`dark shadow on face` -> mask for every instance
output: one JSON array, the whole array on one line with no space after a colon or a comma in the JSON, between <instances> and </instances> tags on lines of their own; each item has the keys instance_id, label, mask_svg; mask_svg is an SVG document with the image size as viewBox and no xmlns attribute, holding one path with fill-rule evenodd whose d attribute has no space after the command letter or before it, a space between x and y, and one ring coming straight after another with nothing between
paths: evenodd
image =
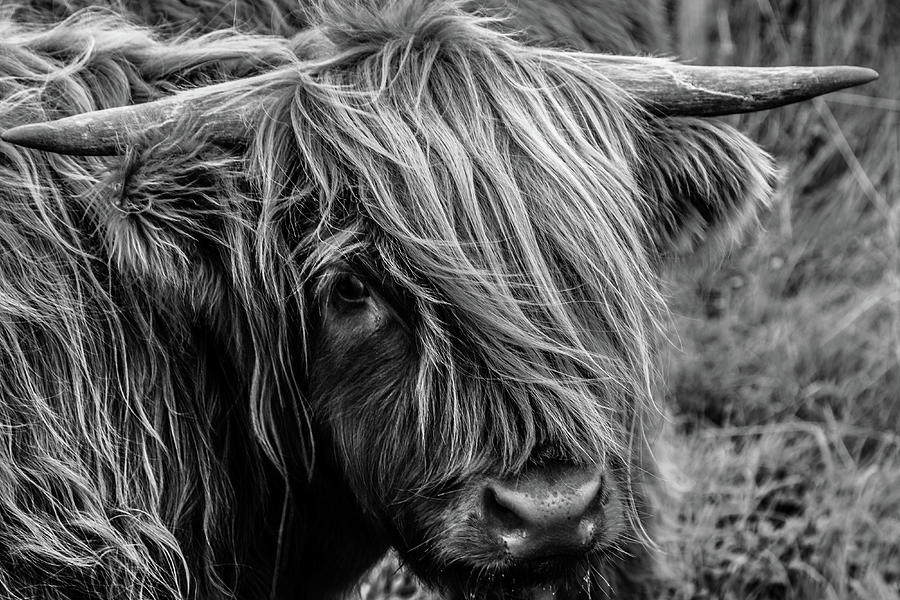
<instances>
[{"instance_id":1,"label":"dark shadow on face","mask_svg":"<svg viewBox=\"0 0 900 600\"><path fill-rule=\"evenodd\" d=\"M316 431L319 475L337 479L343 494L349 495L361 521L377 522L376 528L424 580L454 597L539 598L542 590L552 590L560 598L575 598L607 587L623 557L637 552L625 540L634 537L627 515L628 486L624 473L610 465L575 465L545 448L548 460L536 456L516 477L499 476L496 465L483 464L480 471L443 478L441 483L426 490L411 490L418 472L425 476L429 458L416 441L415 392L417 365L414 309L389 285L345 264L323 272L314 291L319 317L310 337L310 400Z\"/></svg>"}]
</instances>

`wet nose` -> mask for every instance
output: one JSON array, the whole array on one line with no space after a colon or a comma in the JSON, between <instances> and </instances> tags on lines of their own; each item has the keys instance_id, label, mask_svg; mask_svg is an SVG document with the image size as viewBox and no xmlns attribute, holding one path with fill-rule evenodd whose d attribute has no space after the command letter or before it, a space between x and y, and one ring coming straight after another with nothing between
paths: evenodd
<instances>
[{"instance_id":1,"label":"wet nose","mask_svg":"<svg viewBox=\"0 0 900 600\"><path fill-rule=\"evenodd\" d=\"M605 481L599 469L593 468L586 469L568 466L552 466L539 469L533 469L514 479L489 481L484 487L482 502L484 521L489 532L503 541L511 555L520 559L537 559L563 555L581 554L591 548L602 518L602 490Z\"/></svg>"}]
</instances>

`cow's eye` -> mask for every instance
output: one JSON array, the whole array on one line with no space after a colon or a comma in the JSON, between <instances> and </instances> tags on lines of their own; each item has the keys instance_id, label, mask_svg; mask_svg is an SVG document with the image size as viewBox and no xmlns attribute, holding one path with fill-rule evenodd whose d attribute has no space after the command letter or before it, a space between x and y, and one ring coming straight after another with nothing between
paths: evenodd
<instances>
[{"instance_id":1,"label":"cow's eye","mask_svg":"<svg viewBox=\"0 0 900 600\"><path fill-rule=\"evenodd\" d=\"M334 297L345 304L360 304L366 301L370 296L368 288L364 282L358 277L349 273L345 273L338 276L334 285Z\"/></svg>"}]
</instances>

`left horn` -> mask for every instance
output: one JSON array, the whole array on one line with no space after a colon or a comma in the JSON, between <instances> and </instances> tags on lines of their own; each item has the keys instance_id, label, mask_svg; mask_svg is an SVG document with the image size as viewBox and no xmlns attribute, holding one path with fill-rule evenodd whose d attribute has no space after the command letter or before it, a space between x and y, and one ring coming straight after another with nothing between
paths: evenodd
<instances>
[{"instance_id":1,"label":"left horn","mask_svg":"<svg viewBox=\"0 0 900 600\"><path fill-rule=\"evenodd\" d=\"M17 126L0 133L0 138L12 144L61 154L87 156L104 156L121 154L128 148L146 137L146 133L157 131L164 136L168 135L177 123L193 117L202 129L207 139L224 142L245 140L249 134L253 117L258 114L271 94L271 83L285 76L283 69L260 75L185 91L151 102L88 112L48 122ZM243 102L234 102L235 94L243 95Z\"/></svg>"},{"instance_id":2,"label":"left horn","mask_svg":"<svg viewBox=\"0 0 900 600\"><path fill-rule=\"evenodd\" d=\"M789 67L762 68L754 67L724 67L687 65L662 59L638 59L605 57L593 65L612 81L631 94L639 103L652 112L664 116L692 116L709 117L766 110L806 100L834 91L867 83L878 78L878 73L871 69L851 66Z\"/></svg>"}]
</instances>

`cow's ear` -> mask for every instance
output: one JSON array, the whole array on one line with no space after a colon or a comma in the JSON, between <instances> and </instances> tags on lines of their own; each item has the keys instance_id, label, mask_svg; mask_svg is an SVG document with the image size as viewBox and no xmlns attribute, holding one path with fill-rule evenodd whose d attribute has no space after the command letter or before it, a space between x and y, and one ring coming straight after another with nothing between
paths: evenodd
<instances>
[{"instance_id":1,"label":"cow's ear","mask_svg":"<svg viewBox=\"0 0 900 600\"><path fill-rule=\"evenodd\" d=\"M92 206L104 237L111 264L126 281L131 280L173 301L184 300L195 306L206 305L220 297L223 282L218 279L229 259L225 255L240 246L242 226L232 175L238 168L235 158L214 146L183 138L157 141L108 160Z\"/></svg>"},{"instance_id":2,"label":"cow's ear","mask_svg":"<svg viewBox=\"0 0 900 600\"><path fill-rule=\"evenodd\" d=\"M756 218L760 208L768 204L776 181L776 172L772 158L756 144L733 128L723 123L692 118L669 118L665 119L650 119L646 135L641 137L638 144L639 155L638 178L648 203L648 224L653 244L659 256L664 260L684 255L704 246L709 247L731 242L739 237Z\"/></svg>"}]
</instances>

